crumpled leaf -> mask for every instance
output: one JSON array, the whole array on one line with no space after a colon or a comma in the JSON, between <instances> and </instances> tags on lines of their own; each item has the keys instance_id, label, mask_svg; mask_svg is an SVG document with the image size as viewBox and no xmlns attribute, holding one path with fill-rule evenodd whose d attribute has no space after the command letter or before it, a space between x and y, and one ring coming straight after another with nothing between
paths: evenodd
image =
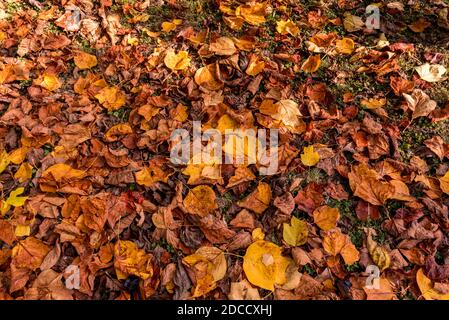
<instances>
[{"instance_id":1,"label":"crumpled leaf","mask_svg":"<svg viewBox=\"0 0 449 320\"><path fill-rule=\"evenodd\" d=\"M414 89L411 95L404 93L403 94L409 108L409 109L413 111L412 118L413 120L419 117L423 117L428 116L435 108L436 110L437 105L436 101L430 99L430 98L426 93L419 89Z\"/></svg>"},{"instance_id":2,"label":"crumpled leaf","mask_svg":"<svg viewBox=\"0 0 449 320\"><path fill-rule=\"evenodd\" d=\"M281 285L285 283L287 279L286 276L286 271L288 266L291 262L290 260L282 256L281 248L271 242L259 240L249 246L243 259L243 269L247 278L251 284L255 285L267 290L273 291L275 285Z\"/></svg>"},{"instance_id":3,"label":"crumpled leaf","mask_svg":"<svg viewBox=\"0 0 449 320\"><path fill-rule=\"evenodd\" d=\"M367 235L367 248L370 255L375 264L380 268L380 271L382 271L388 268L389 268L390 264L391 261L390 256L386 249L383 247L378 245L372 238L372 236L376 234L375 233L374 229L370 228L366 228L365 231Z\"/></svg>"},{"instance_id":4,"label":"crumpled leaf","mask_svg":"<svg viewBox=\"0 0 449 320\"><path fill-rule=\"evenodd\" d=\"M359 17L353 15L346 11L345 16L343 23L344 28L349 32L353 32L358 31L363 29L365 25L364 21Z\"/></svg>"},{"instance_id":5,"label":"crumpled leaf","mask_svg":"<svg viewBox=\"0 0 449 320\"><path fill-rule=\"evenodd\" d=\"M224 278L227 270L227 262L224 253L218 248L210 246L205 246L198 249L194 254L184 257L183 262L184 264L193 269L196 279L196 285L193 291L193 298L205 295L216 287L216 282Z\"/></svg>"},{"instance_id":6,"label":"crumpled leaf","mask_svg":"<svg viewBox=\"0 0 449 320\"><path fill-rule=\"evenodd\" d=\"M443 177L439 178L440 186L441 190L445 193L449 195L449 171L447 171L445 175Z\"/></svg>"},{"instance_id":7,"label":"crumpled leaf","mask_svg":"<svg viewBox=\"0 0 449 320\"><path fill-rule=\"evenodd\" d=\"M133 133L133 131L131 127L128 123L121 123L123 124L118 124L110 128L105 134L103 138L104 141L109 142L113 142L118 140L122 137Z\"/></svg>"},{"instance_id":8,"label":"crumpled leaf","mask_svg":"<svg viewBox=\"0 0 449 320\"><path fill-rule=\"evenodd\" d=\"M1 150L3 151L0 154L0 173L1 173L6 169L10 162L10 158L8 154L5 150Z\"/></svg>"},{"instance_id":9,"label":"crumpled leaf","mask_svg":"<svg viewBox=\"0 0 449 320\"><path fill-rule=\"evenodd\" d=\"M251 286L251 284L245 279L241 280L243 281L237 282L232 282L231 284L230 291L227 297L231 300L261 300L261 298L257 289Z\"/></svg>"},{"instance_id":10,"label":"crumpled leaf","mask_svg":"<svg viewBox=\"0 0 449 320\"><path fill-rule=\"evenodd\" d=\"M290 224L284 223L283 226L283 238L285 242L292 246L301 246L307 242L308 235L308 231L307 222L299 219L293 216L291 219Z\"/></svg>"},{"instance_id":11,"label":"crumpled leaf","mask_svg":"<svg viewBox=\"0 0 449 320\"><path fill-rule=\"evenodd\" d=\"M58 89L62 86L62 82L60 80L56 75L45 72L45 73L35 80L36 84L48 90L49 91L54 91Z\"/></svg>"},{"instance_id":12,"label":"crumpled leaf","mask_svg":"<svg viewBox=\"0 0 449 320\"><path fill-rule=\"evenodd\" d=\"M339 253L343 257L344 261L347 265L352 265L360 259L360 254L347 235L343 234L339 229L334 229L326 233L323 238L323 247L325 251L329 254L336 257Z\"/></svg>"},{"instance_id":13,"label":"crumpled leaf","mask_svg":"<svg viewBox=\"0 0 449 320\"><path fill-rule=\"evenodd\" d=\"M281 20L277 22L276 29L280 34L285 35L289 34L293 36L297 36L298 35L300 31L298 27L292 20L288 19L286 20Z\"/></svg>"},{"instance_id":14,"label":"crumpled leaf","mask_svg":"<svg viewBox=\"0 0 449 320\"><path fill-rule=\"evenodd\" d=\"M422 80L433 83L434 82L438 82L443 81L447 78L443 76L447 71L447 70L443 65L426 63L422 65L415 68L415 69L419 75Z\"/></svg>"},{"instance_id":15,"label":"crumpled leaf","mask_svg":"<svg viewBox=\"0 0 449 320\"><path fill-rule=\"evenodd\" d=\"M119 109L124 105L126 101L126 97L124 93L117 87L106 87L102 89L95 96L95 97L99 102L101 104L109 111L113 111Z\"/></svg>"},{"instance_id":16,"label":"crumpled leaf","mask_svg":"<svg viewBox=\"0 0 449 320\"><path fill-rule=\"evenodd\" d=\"M265 61L261 59L256 55L251 55L250 60L248 64L248 66L245 72L249 75L254 76L258 75L258 74L264 70L265 66Z\"/></svg>"},{"instance_id":17,"label":"crumpled leaf","mask_svg":"<svg viewBox=\"0 0 449 320\"><path fill-rule=\"evenodd\" d=\"M395 187L389 183L381 180L378 175L376 171L369 169L366 164L360 164L356 166L353 166L351 171L348 175L349 181L350 186L355 195L370 203L374 205L380 206L384 204L386 200L393 198L395 194Z\"/></svg>"},{"instance_id":18,"label":"crumpled leaf","mask_svg":"<svg viewBox=\"0 0 449 320\"><path fill-rule=\"evenodd\" d=\"M416 274L416 280L420 290L423 296L426 300L449 300L449 293L445 293L439 292L435 289L435 285L424 273L423 269L421 267Z\"/></svg>"},{"instance_id":19,"label":"crumpled leaf","mask_svg":"<svg viewBox=\"0 0 449 320\"><path fill-rule=\"evenodd\" d=\"M25 181L26 181L32 177L32 173L33 167L27 162L24 163L23 162L17 171L14 175L14 179L16 179L21 183Z\"/></svg>"},{"instance_id":20,"label":"crumpled leaf","mask_svg":"<svg viewBox=\"0 0 449 320\"><path fill-rule=\"evenodd\" d=\"M128 278L128 276L132 275L140 278L145 280L153 276L153 271L152 260L153 258L151 254L147 254L144 249L139 249L136 244L132 241L118 240L114 247L114 265L118 280L122 280Z\"/></svg>"},{"instance_id":21,"label":"crumpled leaf","mask_svg":"<svg viewBox=\"0 0 449 320\"><path fill-rule=\"evenodd\" d=\"M267 4L265 3L260 3L256 2L251 4L242 5L236 8L235 12L236 16L241 17L247 22L252 25L258 26L266 21L265 17L266 13L266 8Z\"/></svg>"},{"instance_id":22,"label":"crumpled leaf","mask_svg":"<svg viewBox=\"0 0 449 320\"><path fill-rule=\"evenodd\" d=\"M222 80L217 77L217 71L216 73L218 66L215 64L210 64L206 66L198 69L195 74L194 78L196 83L200 86L213 91L218 90L222 88L224 84Z\"/></svg>"}]
</instances>

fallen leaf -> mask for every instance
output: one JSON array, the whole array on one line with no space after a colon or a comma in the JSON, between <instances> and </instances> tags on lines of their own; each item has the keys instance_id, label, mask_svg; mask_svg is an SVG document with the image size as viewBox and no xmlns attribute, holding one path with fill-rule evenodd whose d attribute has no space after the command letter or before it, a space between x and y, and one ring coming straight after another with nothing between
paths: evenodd
<instances>
[{"instance_id":1,"label":"fallen leaf","mask_svg":"<svg viewBox=\"0 0 449 320\"><path fill-rule=\"evenodd\" d=\"M101 104L109 111L113 111L119 109L124 105L126 101L126 97L124 93L117 87L106 87L102 89L95 96L95 97L99 102Z\"/></svg>"},{"instance_id":2,"label":"fallen leaf","mask_svg":"<svg viewBox=\"0 0 449 320\"><path fill-rule=\"evenodd\" d=\"M263 240L259 240L249 246L243 258L243 270L250 283L267 290L274 291L274 284L283 285L286 281L286 270L291 261L281 255L281 248L273 243Z\"/></svg>"},{"instance_id":3,"label":"fallen leaf","mask_svg":"<svg viewBox=\"0 0 449 320\"><path fill-rule=\"evenodd\" d=\"M292 20L288 19L286 20L281 20L277 22L276 29L280 34L285 35L289 34L293 36L297 36L298 35L300 31L298 27Z\"/></svg>"},{"instance_id":4,"label":"fallen leaf","mask_svg":"<svg viewBox=\"0 0 449 320\"><path fill-rule=\"evenodd\" d=\"M169 69L174 70L183 70L189 67L191 59L189 57L188 52L184 51L180 51L177 53L174 52L174 50L168 50L165 56L164 61L165 64Z\"/></svg>"},{"instance_id":5,"label":"fallen leaf","mask_svg":"<svg viewBox=\"0 0 449 320\"><path fill-rule=\"evenodd\" d=\"M79 69L83 70L86 69L90 69L97 65L97 60L96 56L87 53L82 51L79 51L75 54L74 59L75 64Z\"/></svg>"},{"instance_id":6,"label":"fallen leaf","mask_svg":"<svg viewBox=\"0 0 449 320\"><path fill-rule=\"evenodd\" d=\"M353 40L349 38L344 38L340 40L337 40L336 43L336 49L338 53L347 54L351 54L353 53L355 49L355 45Z\"/></svg>"},{"instance_id":7,"label":"fallen leaf","mask_svg":"<svg viewBox=\"0 0 449 320\"><path fill-rule=\"evenodd\" d=\"M205 185L201 185L194 188L190 190L186 197L183 201L184 206L188 213L198 215L204 217L211 213L218 208L216 201L216 197L215 193L211 187Z\"/></svg>"},{"instance_id":8,"label":"fallen leaf","mask_svg":"<svg viewBox=\"0 0 449 320\"><path fill-rule=\"evenodd\" d=\"M326 206L321 206L314 210L313 215L314 221L322 230L327 231L328 231L336 227L338 221L340 217L340 214L338 209L337 208L333 208Z\"/></svg>"},{"instance_id":9,"label":"fallen leaf","mask_svg":"<svg viewBox=\"0 0 449 320\"><path fill-rule=\"evenodd\" d=\"M347 265L351 265L360 260L360 254L347 235L344 235L339 229L334 229L326 233L323 238L323 247L325 251L329 254L336 257L339 253L343 257L344 261Z\"/></svg>"},{"instance_id":10,"label":"fallen leaf","mask_svg":"<svg viewBox=\"0 0 449 320\"><path fill-rule=\"evenodd\" d=\"M237 202L237 205L241 207L246 209L251 210L258 214L262 214L268 207L271 201L272 194L271 193L271 189L268 184L264 182L260 182L255 190L249 195L242 200Z\"/></svg>"},{"instance_id":11,"label":"fallen leaf","mask_svg":"<svg viewBox=\"0 0 449 320\"><path fill-rule=\"evenodd\" d=\"M435 64L431 65L428 63L424 63L426 64L416 67L415 69L419 75L421 79L430 83L443 81L447 78L443 77L447 70L446 69L443 65Z\"/></svg>"},{"instance_id":12,"label":"fallen leaf","mask_svg":"<svg viewBox=\"0 0 449 320\"><path fill-rule=\"evenodd\" d=\"M417 271L416 276L416 280L420 290L423 296L426 300L449 300L449 293L445 293L445 294L440 293L435 290L435 284L433 284L431 280L425 275L422 268Z\"/></svg>"},{"instance_id":13,"label":"fallen leaf","mask_svg":"<svg viewBox=\"0 0 449 320\"><path fill-rule=\"evenodd\" d=\"M239 282L232 282L231 284L230 291L227 297L231 300L261 300L261 298L257 289L251 286L251 284L245 279Z\"/></svg>"},{"instance_id":14,"label":"fallen leaf","mask_svg":"<svg viewBox=\"0 0 449 320\"><path fill-rule=\"evenodd\" d=\"M308 234L308 230L307 223L303 220L301 220L293 216L291 219L290 224L284 223L283 226L283 238L286 243L292 246L301 246L307 242Z\"/></svg>"},{"instance_id":15,"label":"fallen leaf","mask_svg":"<svg viewBox=\"0 0 449 320\"><path fill-rule=\"evenodd\" d=\"M232 39L228 37L221 37L217 39L216 40L216 41L210 44L209 49L211 51L218 55L230 56L237 52L234 43Z\"/></svg>"},{"instance_id":16,"label":"fallen leaf","mask_svg":"<svg viewBox=\"0 0 449 320\"><path fill-rule=\"evenodd\" d=\"M117 275L117 279L122 280L127 278L131 275L138 277L144 280L150 278L153 274L152 259L152 255L146 253L144 249L139 249L136 244L132 241L118 240L114 247L114 267Z\"/></svg>"},{"instance_id":17,"label":"fallen leaf","mask_svg":"<svg viewBox=\"0 0 449 320\"><path fill-rule=\"evenodd\" d=\"M413 111L412 118L413 119L420 117L425 117L429 115L437 106L436 101L430 99L430 97L420 89L414 89L411 95L404 93L403 94L409 108L409 109Z\"/></svg>"},{"instance_id":18,"label":"fallen leaf","mask_svg":"<svg viewBox=\"0 0 449 320\"><path fill-rule=\"evenodd\" d=\"M319 55L312 55L306 60L304 62L301 67L301 71L302 70L307 73L313 73L315 72L320 68L321 64L321 59Z\"/></svg>"},{"instance_id":19,"label":"fallen leaf","mask_svg":"<svg viewBox=\"0 0 449 320\"><path fill-rule=\"evenodd\" d=\"M308 167L314 166L320 161L320 157L318 153L315 151L313 146L307 146L309 147L304 147L303 152L301 155L301 162L306 166L310 166Z\"/></svg>"}]
</instances>

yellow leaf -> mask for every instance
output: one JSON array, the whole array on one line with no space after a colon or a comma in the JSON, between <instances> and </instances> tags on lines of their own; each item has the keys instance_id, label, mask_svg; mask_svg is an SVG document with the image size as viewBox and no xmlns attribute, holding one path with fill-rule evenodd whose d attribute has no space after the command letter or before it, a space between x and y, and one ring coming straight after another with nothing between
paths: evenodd
<instances>
[{"instance_id":1,"label":"yellow leaf","mask_svg":"<svg viewBox=\"0 0 449 320\"><path fill-rule=\"evenodd\" d=\"M261 24L265 22L266 21L265 17L266 13L266 3L256 3L258 2L246 5L242 5L236 8L235 15L239 17L241 17L247 22L252 25L256 26Z\"/></svg>"},{"instance_id":2,"label":"yellow leaf","mask_svg":"<svg viewBox=\"0 0 449 320\"><path fill-rule=\"evenodd\" d=\"M146 167L138 172L135 173L136 180L137 184L142 185L149 187L153 186L157 182L161 181L166 183L168 181L168 177L169 175L160 168L162 167L156 166L148 166L150 167Z\"/></svg>"},{"instance_id":3,"label":"yellow leaf","mask_svg":"<svg viewBox=\"0 0 449 320\"><path fill-rule=\"evenodd\" d=\"M79 51L75 54L74 59L75 64L80 70L89 69L97 65L97 60L96 56L87 53L82 51Z\"/></svg>"},{"instance_id":4,"label":"yellow leaf","mask_svg":"<svg viewBox=\"0 0 449 320\"><path fill-rule=\"evenodd\" d=\"M319 55L312 55L302 64L301 68L304 72L309 73L313 73L317 71L321 65L321 59Z\"/></svg>"},{"instance_id":5,"label":"yellow leaf","mask_svg":"<svg viewBox=\"0 0 449 320\"><path fill-rule=\"evenodd\" d=\"M14 179L18 179L20 183L21 183L31 178L32 174L32 166L27 162L23 163L22 164L17 171L14 176Z\"/></svg>"},{"instance_id":6,"label":"yellow leaf","mask_svg":"<svg viewBox=\"0 0 449 320\"><path fill-rule=\"evenodd\" d=\"M276 30L280 33L280 34L285 35L289 34L293 36L297 36L298 35L300 31L298 27L292 20L288 19L289 20L281 20L277 22Z\"/></svg>"},{"instance_id":7,"label":"yellow leaf","mask_svg":"<svg viewBox=\"0 0 449 320\"><path fill-rule=\"evenodd\" d=\"M30 235L30 232L31 230L29 225L17 225L15 229L15 234L17 237L28 236Z\"/></svg>"},{"instance_id":8,"label":"yellow leaf","mask_svg":"<svg viewBox=\"0 0 449 320\"><path fill-rule=\"evenodd\" d=\"M217 182L222 183L221 170L220 160L212 158L204 161L203 154L195 154L189 162L186 168L181 172L184 174L189 176L188 184L192 185L199 184L206 182L210 182L214 183Z\"/></svg>"},{"instance_id":9,"label":"yellow leaf","mask_svg":"<svg viewBox=\"0 0 449 320\"><path fill-rule=\"evenodd\" d=\"M379 99L371 98L369 99L362 99L361 101L361 105L368 109L377 109L385 106L387 102L387 100L383 98Z\"/></svg>"},{"instance_id":10,"label":"yellow leaf","mask_svg":"<svg viewBox=\"0 0 449 320\"><path fill-rule=\"evenodd\" d=\"M340 216L339 210L336 208L332 208L325 205L325 206L318 207L318 208L314 210L313 215L314 221L322 230L327 231L332 229L336 227L337 221L339 220Z\"/></svg>"},{"instance_id":11,"label":"yellow leaf","mask_svg":"<svg viewBox=\"0 0 449 320\"><path fill-rule=\"evenodd\" d=\"M265 235L261 228L255 228L252 232L252 237L253 241L262 240L264 240L265 236Z\"/></svg>"},{"instance_id":12,"label":"yellow leaf","mask_svg":"<svg viewBox=\"0 0 449 320\"><path fill-rule=\"evenodd\" d=\"M178 25L182 24L182 20L180 19L173 19L171 22L167 21L162 23L161 26L163 32L167 33L175 30Z\"/></svg>"},{"instance_id":13,"label":"yellow leaf","mask_svg":"<svg viewBox=\"0 0 449 320\"><path fill-rule=\"evenodd\" d=\"M126 98L125 94L118 88L116 87L106 87L102 89L95 96L95 97L99 102L101 104L109 111L113 111L118 109L122 107L125 103L126 102Z\"/></svg>"},{"instance_id":14,"label":"yellow leaf","mask_svg":"<svg viewBox=\"0 0 449 320\"><path fill-rule=\"evenodd\" d=\"M29 147L26 147L24 146L14 150L10 153L9 158L10 162L17 165L22 163L25 159L26 156L29 149ZM1 173L1 169L0 171Z\"/></svg>"},{"instance_id":15,"label":"yellow leaf","mask_svg":"<svg viewBox=\"0 0 449 320\"><path fill-rule=\"evenodd\" d=\"M180 51L176 54L173 50L168 50L165 56L164 61L165 64L169 69L174 70L183 70L189 67L191 59L189 57L188 52L184 51Z\"/></svg>"},{"instance_id":16,"label":"yellow leaf","mask_svg":"<svg viewBox=\"0 0 449 320\"><path fill-rule=\"evenodd\" d=\"M183 122L187 120L188 116L187 110L187 106L183 105L184 104L179 103L174 111L175 115L173 118L178 121Z\"/></svg>"},{"instance_id":17,"label":"yellow leaf","mask_svg":"<svg viewBox=\"0 0 449 320\"><path fill-rule=\"evenodd\" d=\"M168 33L176 29L177 26L174 23L170 22L163 22L161 25L162 32Z\"/></svg>"},{"instance_id":18,"label":"yellow leaf","mask_svg":"<svg viewBox=\"0 0 449 320\"><path fill-rule=\"evenodd\" d=\"M18 197L24 192L24 188L22 187L20 187L11 192L9 196L6 201L7 206L8 205L11 205L15 207L18 207L23 206L28 198L29 197Z\"/></svg>"},{"instance_id":19,"label":"yellow leaf","mask_svg":"<svg viewBox=\"0 0 449 320\"><path fill-rule=\"evenodd\" d=\"M312 146L308 146L310 147L304 147L303 152L301 155L301 161L304 165L309 166L314 166L319 162L320 158L318 152L314 151L314 147Z\"/></svg>"},{"instance_id":20,"label":"yellow leaf","mask_svg":"<svg viewBox=\"0 0 449 320\"><path fill-rule=\"evenodd\" d=\"M36 80L38 85L50 91L54 91L58 89L62 86L62 84L58 77L52 74L46 73L43 74L43 75Z\"/></svg>"},{"instance_id":21,"label":"yellow leaf","mask_svg":"<svg viewBox=\"0 0 449 320\"><path fill-rule=\"evenodd\" d=\"M449 171L447 171L445 175L443 177L439 178L440 186L441 190L445 193L449 195ZM1 169L0 171L1 173Z\"/></svg>"},{"instance_id":22,"label":"yellow leaf","mask_svg":"<svg viewBox=\"0 0 449 320\"><path fill-rule=\"evenodd\" d=\"M218 208L216 201L216 197L215 193L211 187L205 185L201 185L194 188L189 191L186 197L183 201L183 205L188 213L198 215L202 217L206 216L211 213Z\"/></svg>"},{"instance_id":23,"label":"yellow leaf","mask_svg":"<svg viewBox=\"0 0 449 320\"><path fill-rule=\"evenodd\" d=\"M301 115L298 104L294 101L289 99L285 99L277 102L274 106L276 108L277 112L271 115L273 119L281 121L284 125L290 128L296 128L301 125L300 119L299 118Z\"/></svg>"},{"instance_id":24,"label":"yellow leaf","mask_svg":"<svg viewBox=\"0 0 449 320\"><path fill-rule=\"evenodd\" d=\"M382 271L386 269L390 266L390 260L391 262L390 256L386 249L385 248L380 246L372 239L372 235L375 235L374 230L370 228L368 228L364 231L367 233L367 248L370 255L373 261L380 269Z\"/></svg>"},{"instance_id":25,"label":"yellow leaf","mask_svg":"<svg viewBox=\"0 0 449 320\"><path fill-rule=\"evenodd\" d=\"M307 242L308 234L308 229L306 221L297 218L292 216L290 224L284 223L283 226L283 238L286 243L292 246L299 246L304 244Z\"/></svg>"},{"instance_id":26,"label":"yellow leaf","mask_svg":"<svg viewBox=\"0 0 449 320\"><path fill-rule=\"evenodd\" d=\"M216 129L221 133L224 134L226 130L231 130L235 129L237 125L233 118L227 114L221 116L217 123Z\"/></svg>"},{"instance_id":27,"label":"yellow leaf","mask_svg":"<svg viewBox=\"0 0 449 320\"><path fill-rule=\"evenodd\" d=\"M1 173L6 169L10 162L10 159L7 152L4 149L0 154L0 173Z\"/></svg>"},{"instance_id":28,"label":"yellow leaf","mask_svg":"<svg viewBox=\"0 0 449 320\"><path fill-rule=\"evenodd\" d=\"M128 123L121 123L123 124L118 124L110 128L105 134L103 138L104 141L109 142L113 142L118 140L122 137L133 133L133 131L131 127Z\"/></svg>"},{"instance_id":29,"label":"yellow leaf","mask_svg":"<svg viewBox=\"0 0 449 320\"><path fill-rule=\"evenodd\" d=\"M419 288L423 296L426 300L449 300L449 293L439 293L434 287L434 285L431 280L427 277L425 275L422 268L420 269L419 269L416 275L416 280Z\"/></svg>"},{"instance_id":30,"label":"yellow leaf","mask_svg":"<svg viewBox=\"0 0 449 320\"><path fill-rule=\"evenodd\" d=\"M117 277L117 279L122 280L126 279L129 275L133 275L145 280L149 278L153 275L152 259L152 255L146 253L144 249L139 249L136 244L132 241L127 241L119 240L114 247L114 265Z\"/></svg>"},{"instance_id":31,"label":"yellow leaf","mask_svg":"<svg viewBox=\"0 0 449 320\"><path fill-rule=\"evenodd\" d=\"M349 38L344 38L340 40L337 40L336 43L336 49L338 53L347 54L351 54L353 53L355 49L355 45L353 40Z\"/></svg>"},{"instance_id":32,"label":"yellow leaf","mask_svg":"<svg viewBox=\"0 0 449 320\"><path fill-rule=\"evenodd\" d=\"M210 64L206 66L198 69L196 72L194 77L196 84L205 88L213 91L218 90L223 87L224 83L222 80L217 77L217 65L215 64Z\"/></svg>"},{"instance_id":33,"label":"yellow leaf","mask_svg":"<svg viewBox=\"0 0 449 320\"><path fill-rule=\"evenodd\" d=\"M243 269L248 280L253 284L267 290L273 291L275 285L283 285L286 281L286 270L291 262L290 260L282 256L281 252L281 248L273 243L266 241L260 240L253 243L249 246L243 259Z\"/></svg>"}]
</instances>

